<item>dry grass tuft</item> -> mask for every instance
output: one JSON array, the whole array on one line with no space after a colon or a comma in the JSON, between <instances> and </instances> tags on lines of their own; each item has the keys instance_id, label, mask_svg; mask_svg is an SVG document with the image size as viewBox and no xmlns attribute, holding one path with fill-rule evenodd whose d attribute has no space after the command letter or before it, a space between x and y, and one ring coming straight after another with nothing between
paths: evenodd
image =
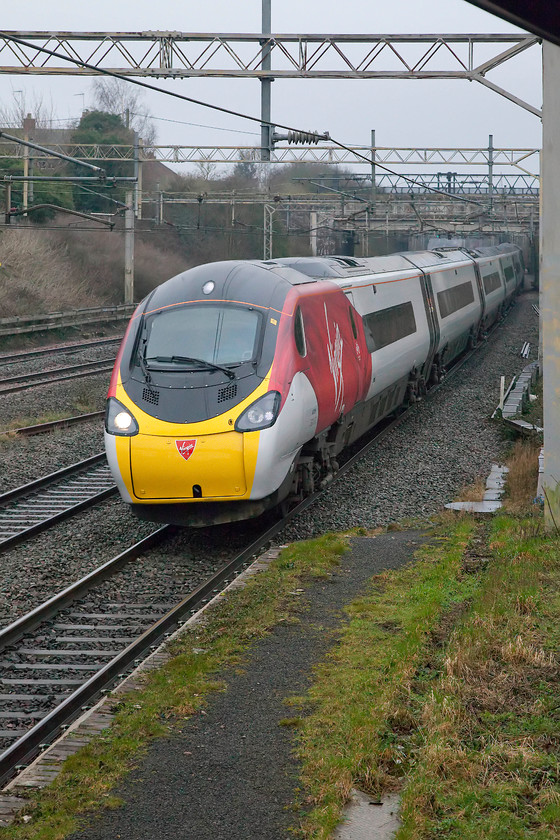
<instances>
[{"instance_id":1,"label":"dry grass tuft","mask_svg":"<svg viewBox=\"0 0 560 840\"><path fill-rule=\"evenodd\" d=\"M462 489L458 497L458 501L481 501L486 489L485 478L478 478L476 481Z\"/></svg>"},{"instance_id":2,"label":"dry grass tuft","mask_svg":"<svg viewBox=\"0 0 560 840\"><path fill-rule=\"evenodd\" d=\"M527 664L541 669L555 666L555 661L552 653L547 654L543 649L525 641L519 634L515 639L510 641L505 645L501 647L501 655L504 662L509 663L523 665Z\"/></svg>"},{"instance_id":3,"label":"dry grass tuft","mask_svg":"<svg viewBox=\"0 0 560 840\"><path fill-rule=\"evenodd\" d=\"M520 440L515 443L512 453L506 462L509 469L507 477L505 506L508 510L515 513L526 510L536 495L538 476L538 456L540 449L539 441L532 440Z\"/></svg>"}]
</instances>

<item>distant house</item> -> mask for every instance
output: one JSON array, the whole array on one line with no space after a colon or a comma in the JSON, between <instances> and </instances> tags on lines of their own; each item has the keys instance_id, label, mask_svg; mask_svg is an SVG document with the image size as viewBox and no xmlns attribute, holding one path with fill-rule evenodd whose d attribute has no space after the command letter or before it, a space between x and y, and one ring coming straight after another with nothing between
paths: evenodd
<instances>
[{"instance_id":1,"label":"distant house","mask_svg":"<svg viewBox=\"0 0 560 840\"><path fill-rule=\"evenodd\" d=\"M52 149L71 156L81 157L73 142L73 138L78 124L69 128L48 128L37 126L35 119L28 115L23 122L23 126L2 126L0 130L20 139L26 139L48 149ZM144 154L142 165L142 183L143 191L167 190L172 189L178 178L177 174L164 164L155 159L148 150ZM40 151L29 149L29 154L31 169L34 173L57 172L65 165L64 161L43 155ZM23 159L25 155L24 146L14 147L0 138L0 157L5 153L14 154ZM134 132L129 130L130 138L130 147L134 145ZM133 153L127 159L133 161Z\"/></svg>"}]
</instances>

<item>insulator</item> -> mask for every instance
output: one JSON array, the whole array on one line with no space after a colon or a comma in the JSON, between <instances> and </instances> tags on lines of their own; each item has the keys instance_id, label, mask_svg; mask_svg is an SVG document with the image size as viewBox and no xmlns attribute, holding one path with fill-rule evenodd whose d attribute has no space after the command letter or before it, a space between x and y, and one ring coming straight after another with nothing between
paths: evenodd
<instances>
[{"instance_id":1,"label":"insulator","mask_svg":"<svg viewBox=\"0 0 560 840\"><path fill-rule=\"evenodd\" d=\"M288 143L314 144L318 144L321 139L324 137L316 132L292 131L288 131Z\"/></svg>"}]
</instances>

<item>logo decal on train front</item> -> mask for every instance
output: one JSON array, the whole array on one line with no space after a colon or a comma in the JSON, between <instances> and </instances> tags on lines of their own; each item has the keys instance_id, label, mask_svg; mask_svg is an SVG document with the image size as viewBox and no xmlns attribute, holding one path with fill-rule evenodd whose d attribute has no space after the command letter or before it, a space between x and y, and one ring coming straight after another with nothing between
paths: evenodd
<instances>
[{"instance_id":1,"label":"logo decal on train front","mask_svg":"<svg viewBox=\"0 0 560 840\"><path fill-rule=\"evenodd\" d=\"M194 451L196 444L196 440L195 439L191 440L176 440L176 446L177 450L182 457L186 460L190 458Z\"/></svg>"}]
</instances>

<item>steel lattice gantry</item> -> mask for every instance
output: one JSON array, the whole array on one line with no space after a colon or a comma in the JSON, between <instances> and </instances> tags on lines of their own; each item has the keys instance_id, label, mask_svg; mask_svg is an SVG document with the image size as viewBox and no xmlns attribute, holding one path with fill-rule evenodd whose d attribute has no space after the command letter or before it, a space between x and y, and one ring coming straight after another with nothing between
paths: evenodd
<instances>
[{"instance_id":1,"label":"steel lattice gantry","mask_svg":"<svg viewBox=\"0 0 560 840\"><path fill-rule=\"evenodd\" d=\"M489 166L491 151L487 148L413 148L354 146L343 148L325 144L309 146L276 146L271 155L271 163L315 162L323 164L369 163L374 151L376 164L390 166ZM176 164L206 162L229 164L254 160L258 162L260 149L253 146L228 146L142 145L142 159ZM50 143L49 147L54 151L84 160L113 161L134 161L136 148L130 144L102 144ZM540 149L536 148L492 148L492 162L494 166L507 167L533 178L538 178ZM0 139L0 155L6 158L18 158L23 156L22 147ZM35 156L35 160L50 159L48 154L40 153Z\"/></svg>"},{"instance_id":2,"label":"steel lattice gantry","mask_svg":"<svg viewBox=\"0 0 560 840\"><path fill-rule=\"evenodd\" d=\"M367 34L233 34L154 31L138 32L5 32L0 33L0 73L12 74L92 75L100 68L122 75L158 78L221 77L270 79L305 78L376 79L462 79L479 82L540 117L540 109L524 101L488 79L487 74L539 42L536 36L522 33L504 34L377 35ZM262 67L263 50L270 59L270 69Z\"/></svg>"}]
</instances>

